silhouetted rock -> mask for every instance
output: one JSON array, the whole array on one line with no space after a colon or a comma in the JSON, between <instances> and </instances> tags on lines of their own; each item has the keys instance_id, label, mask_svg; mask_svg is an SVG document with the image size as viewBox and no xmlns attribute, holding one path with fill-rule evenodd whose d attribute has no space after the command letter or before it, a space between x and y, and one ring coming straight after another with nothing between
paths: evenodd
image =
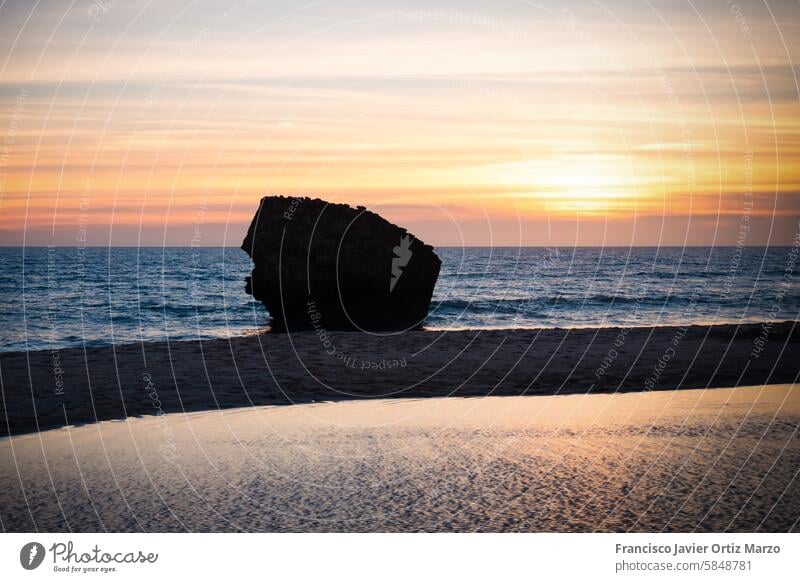
<instances>
[{"instance_id":1,"label":"silhouetted rock","mask_svg":"<svg viewBox=\"0 0 800 582\"><path fill-rule=\"evenodd\" d=\"M323 329L362 329L374 332L419 328L427 315L441 263L433 249L406 231L363 207L353 208L345 204L333 204L319 199L269 196L263 197L242 246L254 261L252 276L247 278L246 291L265 305L271 316L273 328L278 330Z\"/></svg>"}]
</instances>

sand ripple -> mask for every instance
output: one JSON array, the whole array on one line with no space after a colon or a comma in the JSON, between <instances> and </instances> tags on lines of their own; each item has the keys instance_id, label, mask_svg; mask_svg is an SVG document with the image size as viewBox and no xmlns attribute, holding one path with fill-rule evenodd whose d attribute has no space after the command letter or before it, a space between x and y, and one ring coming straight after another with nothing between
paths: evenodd
<instances>
[{"instance_id":1,"label":"sand ripple","mask_svg":"<svg viewBox=\"0 0 800 582\"><path fill-rule=\"evenodd\" d=\"M795 386L586 396L461 398L328 403L170 415L57 430L0 440L0 513L4 530L160 531L791 531L800 516L800 442L800 393Z\"/></svg>"}]
</instances>

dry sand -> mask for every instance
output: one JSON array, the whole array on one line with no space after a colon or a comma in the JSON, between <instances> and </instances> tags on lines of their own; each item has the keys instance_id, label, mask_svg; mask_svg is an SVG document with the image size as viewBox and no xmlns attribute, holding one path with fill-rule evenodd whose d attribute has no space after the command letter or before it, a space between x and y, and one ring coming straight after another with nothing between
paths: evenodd
<instances>
[{"instance_id":1,"label":"dry sand","mask_svg":"<svg viewBox=\"0 0 800 582\"><path fill-rule=\"evenodd\" d=\"M794 323L777 323L767 331L761 324L656 328L431 332L421 331L387 335L331 333L268 334L215 341L136 344L105 348L0 354L0 378L3 393L0 435L19 434L61 426L165 412L210 410L260 405L375 398L595 393L789 383L796 381L800 370L800 332Z\"/></svg>"},{"instance_id":2,"label":"dry sand","mask_svg":"<svg viewBox=\"0 0 800 582\"><path fill-rule=\"evenodd\" d=\"M608 395L373 400L254 408L141 418L59 429L0 440L0 517L5 531L660 531L796 531L800 514L800 440L800 387L770 386L732 389L670 391Z\"/></svg>"}]
</instances>

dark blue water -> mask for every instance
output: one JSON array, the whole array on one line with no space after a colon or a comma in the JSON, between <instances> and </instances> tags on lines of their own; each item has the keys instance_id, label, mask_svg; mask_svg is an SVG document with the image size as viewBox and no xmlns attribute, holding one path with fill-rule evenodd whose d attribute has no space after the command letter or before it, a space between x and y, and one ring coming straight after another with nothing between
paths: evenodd
<instances>
[{"instance_id":1,"label":"dark blue water","mask_svg":"<svg viewBox=\"0 0 800 582\"><path fill-rule=\"evenodd\" d=\"M800 290L794 270L797 259L790 248L692 248L467 248L436 249L444 262L427 326L434 329L648 325L797 320L800 315ZM231 337L265 330L269 319L263 307L245 294L243 280L252 266L245 252L235 248L52 248L0 248L0 350L44 349L148 341Z\"/></svg>"}]
</instances>

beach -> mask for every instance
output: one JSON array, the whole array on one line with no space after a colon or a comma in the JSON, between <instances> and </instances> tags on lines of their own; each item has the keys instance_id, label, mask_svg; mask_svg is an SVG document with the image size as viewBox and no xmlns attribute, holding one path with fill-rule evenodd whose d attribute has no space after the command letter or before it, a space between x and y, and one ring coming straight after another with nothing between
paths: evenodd
<instances>
[{"instance_id":1,"label":"beach","mask_svg":"<svg viewBox=\"0 0 800 582\"><path fill-rule=\"evenodd\" d=\"M797 388L799 335L795 322L713 326L431 331L376 334L315 330L298 333L266 333L206 341L150 342L92 348L0 353L5 437L0 439L0 517L4 531L268 531L273 532L480 531L794 531L800 516L800 439L800 393Z\"/></svg>"},{"instance_id":2,"label":"beach","mask_svg":"<svg viewBox=\"0 0 800 582\"><path fill-rule=\"evenodd\" d=\"M800 459L800 393L795 385L644 392L630 394L374 400L263 407L139 418L59 429L0 440L0 511L4 531L132 531L401 532L676 531L690 532L795 531L800 517L800 484L796 477Z\"/></svg>"},{"instance_id":3,"label":"beach","mask_svg":"<svg viewBox=\"0 0 800 582\"><path fill-rule=\"evenodd\" d=\"M16 435L59 427L132 417L267 405L285 405L329 401L405 398L553 395L729 387L796 382L799 370L800 333L792 323L705 326L451 331L421 331L381 334L311 331L287 334L267 333L210 341L146 342L95 348L0 353L0 372L3 394L1 417L2 435Z\"/></svg>"}]
</instances>

